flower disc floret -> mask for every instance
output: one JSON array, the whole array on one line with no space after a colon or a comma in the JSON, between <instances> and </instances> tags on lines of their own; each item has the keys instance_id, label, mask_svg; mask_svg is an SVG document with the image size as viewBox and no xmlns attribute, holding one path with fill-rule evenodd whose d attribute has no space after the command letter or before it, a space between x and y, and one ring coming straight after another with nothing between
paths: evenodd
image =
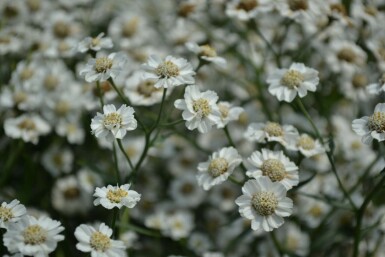
<instances>
[{"instance_id":1,"label":"flower disc floret","mask_svg":"<svg viewBox=\"0 0 385 257\"><path fill-rule=\"evenodd\" d=\"M315 148L315 143L314 139L309 136L305 134L303 135L301 135L297 142L297 146L302 148L306 150L311 150Z\"/></svg>"},{"instance_id":2,"label":"flower disc floret","mask_svg":"<svg viewBox=\"0 0 385 257\"><path fill-rule=\"evenodd\" d=\"M128 195L128 192L122 189L119 188L115 190L109 190L107 193L107 197L111 202L120 203L122 199Z\"/></svg>"},{"instance_id":3,"label":"flower disc floret","mask_svg":"<svg viewBox=\"0 0 385 257\"><path fill-rule=\"evenodd\" d=\"M201 114L202 117L206 117L210 114L211 110L210 104L209 103L207 99L206 99L201 98L193 102L193 110L197 113Z\"/></svg>"},{"instance_id":4,"label":"flower disc floret","mask_svg":"<svg viewBox=\"0 0 385 257\"><path fill-rule=\"evenodd\" d=\"M179 67L171 61L165 61L159 65L156 69L155 72L160 78L164 78L175 77L179 75L180 73Z\"/></svg>"},{"instance_id":5,"label":"flower disc floret","mask_svg":"<svg viewBox=\"0 0 385 257\"><path fill-rule=\"evenodd\" d=\"M238 9L243 10L247 12L252 10L258 6L259 5L258 0L241 0L236 7L236 9Z\"/></svg>"},{"instance_id":6,"label":"flower disc floret","mask_svg":"<svg viewBox=\"0 0 385 257\"><path fill-rule=\"evenodd\" d=\"M47 231L44 230L41 226L36 224L37 225L31 225L26 228L22 234L23 235L25 244L34 245L39 245L44 243L47 239Z\"/></svg>"},{"instance_id":7,"label":"flower disc floret","mask_svg":"<svg viewBox=\"0 0 385 257\"><path fill-rule=\"evenodd\" d=\"M217 55L216 50L212 47L209 45L203 45L201 46L200 47L200 51L199 55L201 56L210 57L216 57Z\"/></svg>"},{"instance_id":8,"label":"flower disc floret","mask_svg":"<svg viewBox=\"0 0 385 257\"><path fill-rule=\"evenodd\" d=\"M279 137L284 135L284 133L283 129L280 124L273 122L267 122L265 127L264 130L265 132L269 134L269 136Z\"/></svg>"},{"instance_id":9,"label":"flower disc floret","mask_svg":"<svg viewBox=\"0 0 385 257\"><path fill-rule=\"evenodd\" d=\"M96 72L101 73L103 73L107 71L112 68L113 63L112 59L111 59L107 57L100 57L95 60L95 68Z\"/></svg>"},{"instance_id":10,"label":"flower disc floret","mask_svg":"<svg viewBox=\"0 0 385 257\"><path fill-rule=\"evenodd\" d=\"M262 216L267 216L271 215L276 212L275 211L278 205L278 199L273 192L269 192L263 191L262 192L258 192L254 195L253 196L251 200L252 204L253 207L258 214Z\"/></svg>"},{"instance_id":11,"label":"flower disc floret","mask_svg":"<svg viewBox=\"0 0 385 257\"><path fill-rule=\"evenodd\" d=\"M106 115L103 121L104 126L107 128L112 128L120 126L122 123L122 116L118 113L114 112Z\"/></svg>"},{"instance_id":12,"label":"flower disc floret","mask_svg":"<svg viewBox=\"0 0 385 257\"><path fill-rule=\"evenodd\" d=\"M294 89L299 87L304 81L304 75L300 72L296 70L288 70L283 76L281 79L281 84L289 88L290 89Z\"/></svg>"},{"instance_id":13,"label":"flower disc floret","mask_svg":"<svg viewBox=\"0 0 385 257\"><path fill-rule=\"evenodd\" d=\"M290 9L293 11L307 10L309 7L309 5L308 0L288 0L288 4Z\"/></svg>"},{"instance_id":14,"label":"flower disc floret","mask_svg":"<svg viewBox=\"0 0 385 257\"><path fill-rule=\"evenodd\" d=\"M368 120L368 126L371 131L375 131L379 133L384 133L385 131L385 113L381 112L374 112L373 115L370 116Z\"/></svg>"},{"instance_id":15,"label":"flower disc floret","mask_svg":"<svg viewBox=\"0 0 385 257\"><path fill-rule=\"evenodd\" d=\"M343 48L338 52L337 56L339 60L345 61L349 63L354 63L356 59L356 55L352 48Z\"/></svg>"},{"instance_id":16,"label":"flower disc floret","mask_svg":"<svg viewBox=\"0 0 385 257\"><path fill-rule=\"evenodd\" d=\"M12 219L14 216L11 209L6 207L0 206L0 220L4 220L2 221L6 222Z\"/></svg>"},{"instance_id":17,"label":"flower disc floret","mask_svg":"<svg viewBox=\"0 0 385 257\"><path fill-rule=\"evenodd\" d=\"M36 126L33 120L28 118L25 119L19 124L18 125L19 128L25 130L35 130L36 128Z\"/></svg>"},{"instance_id":18,"label":"flower disc floret","mask_svg":"<svg viewBox=\"0 0 385 257\"><path fill-rule=\"evenodd\" d=\"M91 248L92 248L97 251L101 252L105 252L107 250L111 247L111 242L110 238L106 235L98 231L96 231L91 235L90 244Z\"/></svg>"},{"instance_id":19,"label":"flower disc floret","mask_svg":"<svg viewBox=\"0 0 385 257\"><path fill-rule=\"evenodd\" d=\"M213 177L217 177L223 174L227 171L228 167L228 163L226 159L221 157L220 158L216 158L211 161L208 168L209 172Z\"/></svg>"},{"instance_id":20,"label":"flower disc floret","mask_svg":"<svg viewBox=\"0 0 385 257\"><path fill-rule=\"evenodd\" d=\"M283 180L285 177L286 172L285 167L281 161L277 159L269 159L265 161L264 161L261 167L262 173L265 176L267 176L274 182Z\"/></svg>"}]
</instances>

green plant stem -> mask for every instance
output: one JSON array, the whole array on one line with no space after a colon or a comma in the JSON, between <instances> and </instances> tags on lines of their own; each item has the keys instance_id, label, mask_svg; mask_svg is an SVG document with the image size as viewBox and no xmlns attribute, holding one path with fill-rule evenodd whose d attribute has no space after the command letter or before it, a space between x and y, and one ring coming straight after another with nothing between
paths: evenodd
<instances>
[{"instance_id":1,"label":"green plant stem","mask_svg":"<svg viewBox=\"0 0 385 257\"><path fill-rule=\"evenodd\" d=\"M281 257L284 255L284 252L281 245L280 244L276 236L274 231L271 231L270 234L272 240L276 249Z\"/></svg>"},{"instance_id":2,"label":"green plant stem","mask_svg":"<svg viewBox=\"0 0 385 257\"><path fill-rule=\"evenodd\" d=\"M113 214L111 222L111 227L113 230L113 237L116 238L117 238L118 234L118 227L116 225L118 218L119 214L119 210L118 208L114 208L113 210Z\"/></svg>"},{"instance_id":3,"label":"green plant stem","mask_svg":"<svg viewBox=\"0 0 385 257\"><path fill-rule=\"evenodd\" d=\"M126 151L125 151L121 141L121 139L117 139L118 145L121 151L125 157L130 167L131 171L135 168L134 167L131 161L129 156L127 155Z\"/></svg>"},{"instance_id":4,"label":"green plant stem","mask_svg":"<svg viewBox=\"0 0 385 257\"><path fill-rule=\"evenodd\" d=\"M97 93L99 97L98 97L99 99L99 101L100 103L102 109L104 105L103 95L100 87L100 81L96 81Z\"/></svg>"},{"instance_id":5,"label":"green plant stem","mask_svg":"<svg viewBox=\"0 0 385 257\"><path fill-rule=\"evenodd\" d=\"M113 143L113 152L114 162L116 177L117 183L119 184L121 183L121 179L119 170L118 165L117 153L115 143Z\"/></svg>"},{"instance_id":6,"label":"green plant stem","mask_svg":"<svg viewBox=\"0 0 385 257\"><path fill-rule=\"evenodd\" d=\"M341 180L337 172L333 156L332 155L329 151L325 151L332 168L332 171L337 180L338 183L344 195L348 200L354 211L358 210L357 209L356 205L354 203L351 198L349 194L343 185ZM323 139L319 131L308 112L307 111L299 97L297 97L296 100L299 107L307 119L310 123L317 137L320 141L325 148L325 144Z\"/></svg>"},{"instance_id":7,"label":"green plant stem","mask_svg":"<svg viewBox=\"0 0 385 257\"><path fill-rule=\"evenodd\" d=\"M357 257L359 254L359 243L361 239L361 230L362 220L365 213L365 211L372 199L380 190L384 185L385 181L385 175L383 175L381 179L375 186L371 192L367 195L364 201L358 211L356 215L356 225L354 237L354 244L353 257Z\"/></svg>"},{"instance_id":8,"label":"green plant stem","mask_svg":"<svg viewBox=\"0 0 385 257\"><path fill-rule=\"evenodd\" d=\"M10 175L12 170L11 168L17 158L20 154L22 150L24 145L24 141L20 139L19 139L15 148L13 149L12 150L10 156L8 157L6 162L1 170L0 183L0 187L4 185Z\"/></svg>"},{"instance_id":9,"label":"green plant stem","mask_svg":"<svg viewBox=\"0 0 385 257\"><path fill-rule=\"evenodd\" d=\"M229 134L228 127L226 126L223 128L229 143L232 147L236 148L236 146L232 138L230 132ZM247 170L243 163L240 164L240 165L243 171L246 172Z\"/></svg>"}]
</instances>

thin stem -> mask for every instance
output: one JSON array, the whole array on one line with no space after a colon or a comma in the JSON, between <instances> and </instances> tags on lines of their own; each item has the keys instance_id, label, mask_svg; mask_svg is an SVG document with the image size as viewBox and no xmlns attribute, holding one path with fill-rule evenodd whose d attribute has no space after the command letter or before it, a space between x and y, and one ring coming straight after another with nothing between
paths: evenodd
<instances>
[{"instance_id":1,"label":"thin stem","mask_svg":"<svg viewBox=\"0 0 385 257\"><path fill-rule=\"evenodd\" d=\"M120 171L119 173L118 162L116 148L115 143L113 143L113 152L114 162L116 177L117 183L120 184L121 182Z\"/></svg>"},{"instance_id":2,"label":"thin stem","mask_svg":"<svg viewBox=\"0 0 385 257\"><path fill-rule=\"evenodd\" d=\"M329 151L326 151L326 154L331 165L333 174L336 178L339 185L339 186L343 192L344 195L348 200L354 211L355 210L356 212L357 208L354 203L351 198L349 194L343 185L341 180L337 172L333 156L332 155ZM310 123L317 137L320 141L325 148L325 143L317 127L313 121L311 117L304 106L300 98L298 96L296 100L299 107L307 119Z\"/></svg>"},{"instance_id":3,"label":"thin stem","mask_svg":"<svg viewBox=\"0 0 385 257\"><path fill-rule=\"evenodd\" d=\"M4 165L4 166L2 169L0 179L0 186L2 186L7 180L10 175L12 170L11 168L17 158L21 152L23 148L24 144L24 141L20 139L17 143L17 144L14 150L13 148L9 157Z\"/></svg>"},{"instance_id":4,"label":"thin stem","mask_svg":"<svg viewBox=\"0 0 385 257\"><path fill-rule=\"evenodd\" d=\"M100 81L96 81L97 93L99 97L98 97L99 99L99 101L100 103L102 109L104 105L103 95L100 87Z\"/></svg>"},{"instance_id":5,"label":"thin stem","mask_svg":"<svg viewBox=\"0 0 385 257\"><path fill-rule=\"evenodd\" d=\"M226 125L224 128L224 131L228 140L230 145L235 148L236 148L236 145L235 145L233 140L228 130L228 128ZM247 169L242 162L240 165L242 169L244 172L248 170Z\"/></svg>"},{"instance_id":6,"label":"thin stem","mask_svg":"<svg viewBox=\"0 0 385 257\"><path fill-rule=\"evenodd\" d=\"M118 218L119 214L119 210L118 208L114 208L113 213L112 219L111 222L111 227L113 230L113 237L116 238L117 238L118 234L118 227L116 226L116 222Z\"/></svg>"},{"instance_id":7,"label":"thin stem","mask_svg":"<svg viewBox=\"0 0 385 257\"><path fill-rule=\"evenodd\" d=\"M270 234L272 240L276 249L281 257L284 255L284 252L281 245L280 244L273 230Z\"/></svg>"},{"instance_id":8,"label":"thin stem","mask_svg":"<svg viewBox=\"0 0 385 257\"><path fill-rule=\"evenodd\" d=\"M134 168L134 167L128 155L124 149L123 145L122 144L121 139L117 139L118 145L121 151L124 155L131 169L131 172Z\"/></svg>"},{"instance_id":9,"label":"thin stem","mask_svg":"<svg viewBox=\"0 0 385 257\"><path fill-rule=\"evenodd\" d=\"M176 125L181 123L185 121L182 119L179 120L167 123L160 124L158 125L164 127Z\"/></svg>"}]
</instances>

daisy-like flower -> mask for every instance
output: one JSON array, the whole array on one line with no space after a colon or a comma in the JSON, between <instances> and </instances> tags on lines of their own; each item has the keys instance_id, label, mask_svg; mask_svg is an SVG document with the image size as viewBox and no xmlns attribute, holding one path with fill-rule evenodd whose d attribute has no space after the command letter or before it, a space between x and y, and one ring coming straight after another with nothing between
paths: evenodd
<instances>
[{"instance_id":1,"label":"daisy-like flower","mask_svg":"<svg viewBox=\"0 0 385 257\"><path fill-rule=\"evenodd\" d=\"M112 240L111 237L113 233L112 229L103 223L101 223L98 229L88 225L83 224L77 227L75 231L75 236L79 242L76 246L77 249L83 252L90 252L92 257L127 257L126 248L123 241L117 240Z\"/></svg>"},{"instance_id":2,"label":"daisy-like flower","mask_svg":"<svg viewBox=\"0 0 385 257\"><path fill-rule=\"evenodd\" d=\"M385 103L380 103L376 105L374 112L371 116L365 116L359 119L353 120L352 125L352 129L360 136L362 136L362 142L366 144L370 144L374 138L379 141L385 141Z\"/></svg>"},{"instance_id":3,"label":"daisy-like flower","mask_svg":"<svg viewBox=\"0 0 385 257\"><path fill-rule=\"evenodd\" d=\"M284 155L282 151L271 151L267 149L262 149L261 152L257 151L253 152L251 156L247 160L250 165L250 167L246 173L247 176L257 179L260 177L265 176L269 177L272 182L279 182L288 190L295 186L299 184L298 168L289 158Z\"/></svg>"},{"instance_id":4,"label":"daisy-like flower","mask_svg":"<svg viewBox=\"0 0 385 257\"><path fill-rule=\"evenodd\" d=\"M185 121L186 119L186 125L189 130L192 130L198 128L198 132L205 133L210 131L212 126L218 124L221 120L221 115L218 107L216 103L218 99L217 94L213 91L209 90L201 93L196 85L192 85L185 88L184 99L179 99L175 101L174 106L178 109L183 110L182 116Z\"/></svg>"},{"instance_id":5,"label":"daisy-like flower","mask_svg":"<svg viewBox=\"0 0 385 257\"><path fill-rule=\"evenodd\" d=\"M193 69L191 64L186 60L182 58L177 58L170 56L168 56L163 60L157 56L151 55L148 60L147 63L143 64L143 68L147 71L143 75L143 79L152 79L156 80L155 87L158 88L167 88L175 86L179 86L185 84L192 84L196 81L193 76L196 74Z\"/></svg>"},{"instance_id":6,"label":"daisy-like flower","mask_svg":"<svg viewBox=\"0 0 385 257\"><path fill-rule=\"evenodd\" d=\"M59 234L64 228L59 221L53 220L45 216L43 216L38 219L32 216L26 215L18 222L10 224L9 228L5 234L3 240L5 245L11 253L15 253L19 252L23 255L41 257L48 257L49 253L53 252L56 248L58 242L64 240L64 236Z\"/></svg>"},{"instance_id":7,"label":"daisy-like flower","mask_svg":"<svg viewBox=\"0 0 385 257\"><path fill-rule=\"evenodd\" d=\"M107 141L112 141L115 139L121 139L125 136L127 131L135 130L137 126L137 122L134 116L134 110L131 106L122 105L117 111L114 105L103 105L103 114L99 113L92 119L91 124L92 133L97 137L106 137Z\"/></svg>"},{"instance_id":8,"label":"daisy-like flower","mask_svg":"<svg viewBox=\"0 0 385 257\"><path fill-rule=\"evenodd\" d=\"M129 190L131 184L126 184L119 186L113 186L109 185L101 188L97 187L93 196L98 197L94 201L95 206L101 205L106 208L109 209L116 207L120 209L123 205L129 208L133 208L141 198L140 194L133 190Z\"/></svg>"},{"instance_id":9,"label":"daisy-like flower","mask_svg":"<svg viewBox=\"0 0 385 257\"><path fill-rule=\"evenodd\" d=\"M19 201L15 199L8 204L5 202L2 203L0 207L0 228L7 228L9 223L14 223L21 219L26 213L26 209L24 205L20 204L20 202Z\"/></svg>"},{"instance_id":10,"label":"daisy-like flower","mask_svg":"<svg viewBox=\"0 0 385 257\"><path fill-rule=\"evenodd\" d=\"M90 50L97 51L98 51L102 49L109 49L113 47L113 44L111 38L107 37L104 38L105 33L100 33L97 37L93 38L91 37L87 37L79 43L78 49L80 53L81 52L84 53Z\"/></svg>"},{"instance_id":11,"label":"daisy-like flower","mask_svg":"<svg viewBox=\"0 0 385 257\"><path fill-rule=\"evenodd\" d=\"M234 170L242 161L242 159L235 148L231 147L225 147L218 151L213 153L209 158L209 160L198 164L198 169L197 180L199 185L203 187L204 190L208 190L215 185L221 184L231 175Z\"/></svg>"},{"instance_id":12,"label":"daisy-like flower","mask_svg":"<svg viewBox=\"0 0 385 257\"><path fill-rule=\"evenodd\" d=\"M237 198L235 202L239 207L239 211L242 217L251 220L251 228L254 230L259 230L270 231L281 226L284 222L283 217L291 216L293 205L293 201L285 196L287 191L281 183L277 182L273 182L267 177L258 177L260 178L247 181L242 188L243 195Z\"/></svg>"},{"instance_id":13,"label":"daisy-like flower","mask_svg":"<svg viewBox=\"0 0 385 257\"><path fill-rule=\"evenodd\" d=\"M314 138L307 134L304 133L299 136L298 136L296 140L292 142L293 143L287 146L287 148L291 150L298 151L299 151L306 157L311 157L325 152L326 149L324 148L319 140Z\"/></svg>"},{"instance_id":14,"label":"daisy-like flower","mask_svg":"<svg viewBox=\"0 0 385 257\"><path fill-rule=\"evenodd\" d=\"M265 123L251 123L248 127L244 135L245 138L249 140L255 141L259 143L274 142L278 142L285 146L299 135L298 130L294 126L290 125L281 125L275 122L267 122Z\"/></svg>"},{"instance_id":15,"label":"daisy-like flower","mask_svg":"<svg viewBox=\"0 0 385 257\"><path fill-rule=\"evenodd\" d=\"M239 117L244 110L242 107L232 107L232 105L228 102L220 101L217 105L221 115L221 121L217 124L217 128L223 128L231 121L239 120L238 119Z\"/></svg>"},{"instance_id":16,"label":"daisy-like flower","mask_svg":"<svg viewBox=\"0 0 385 257\"><path fill-rule=\"evenodd\" d=\"M278 69L268 77L267 82L270 84L268 90L271 94L277 97L279 101L292 102L297 95L298 94L301 98L307 95L307 91L316 91L316 88L319 82L318 73L315 69L309 68L301 63L293 63L289 69Z\"/></svg>"},{"instance_id":17,"label":"daisy-like flower","mask_svg":"<svg viewBox=\"0 0 385 257\"><path fill-rule=\"evenodd\" d=\"M273 9L274 7L274 1L266 0L233 0L227 4L226 12L227 16L231 17L235 17L240 20L244 20L245 21L254 18L259 14L261 13L265 13Z\"/></svg>"},{"instance_id":18,"label":"daisy-like flower","mask_svg":"<svg viewBox=\"0 0 385 257\"><path fill-rule=\"evenodd\" d=\"M6 135L12 138L20 138L26 142L30 142L34 144L37 144L39 140L39 136L47 134L50 132L51 128L48 123L37 115L31 114L24 114L16 118L9 118L4 121L4 129Z\"/></svg>"},{"instance_id":19,"label":"daisy-like flower","mask_svg":"<svg viewBox=\"0 0 385 257\"><path fill-rule=\"evenodd\" d=\"M122 72L124 64L126 63L126 57L121 53L112 53L107 56L97 56L96 60L95 58L90 59L84 68L79 72L80 76L85 77L86 82L105 81L110 78L114 79Z\"/></svg>"},{"instance_id":20,"label":"daisy-like flower","mask_svg":"<svg viewBox=\"0 0 385 257\"><path fill-rule=\"evenodd\" d=\"M367 86L367 89L368 93L373 94L378 94L382 92L385 92L385 74L384 72L378 82L379 83L373 83Z\"/></svg>"},{"instance_id":21,"label":"daisy-like flower","mask_svg":"<svg viewBox=\"0 0 385 257\"><path fill-rule=\"evenodd\" d=\"M199 46L197 43L193 42L187 42L186 45L187 49L198 55L200 59L201 59L207 62L211 62L219 66L223 67L226 65L226 61L223 57L219 57L216 51L211 45L207 45L209 44Z\"/></svg>"}]
</instances>

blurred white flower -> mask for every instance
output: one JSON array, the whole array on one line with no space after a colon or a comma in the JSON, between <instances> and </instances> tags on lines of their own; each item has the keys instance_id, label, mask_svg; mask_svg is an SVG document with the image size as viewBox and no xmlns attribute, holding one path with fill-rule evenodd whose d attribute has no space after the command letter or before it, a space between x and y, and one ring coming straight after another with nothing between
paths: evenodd
<instances>
[{"instance_id":1,"label":"blurred white flower","mask_svg":"<svg viewBox=\"0 0 385 257\"><path fill-rule=\"evenodd\" d=\"M111 38L107 37L104 37L104 33L100 33L97 37L93 38L91 37L87 37L79 43L78 48L79 52L83 52L82 53L89 51L89 50L98 51L102 49L109 49L113 47L113 44Z\"/></svg>"},{"instance_id":2,"label":"blurred white flower","mask_svg":"<svg viewBox=\"0 0 385 257\"><path fill-rule=\"evenodd\" d=\"M119 186L113 186L109 185L101 188L97 187L95 190L94 196L97 197L94 201L95 206L101 205L106 208L109 209L116 207L120 209L123 205L129 208L133 208L141 198L140 194L133 190L129 190L131 184L126 184Z\"/></svg>"},{"instance_id":3,"label":"blurred white flower","mask_svg":"<svg viewBox=\"0 0 385 257\"><path fill-rule=\"evenodd\" d=\"M26 216L26 209L24 205L20 204L20 202L19 201L15 199L9 203L3 202L0 207L0 228L7 228L10 223L14 223L21 219L25 214Z\"/></svg>"},{"instance_id":4,"label":"blurred white flower","mask_svg":"<svg viewBox=\"0 0 385 257\"><path fill-rule=\"evenodd\" d=\"M311 136L307 134L304 133L300 135L289 145L286 147L290 150L299 151L306 157L310 157L323 153L325 153L326 149L325 148L318 139L315 139Z\"/></svg>"},{"instance_id":5,"label":"blurred white flower","mask_svg":"<svg viewBox=\"0 0 385 257\"><path fill-rule=\"evenodd\" d=\"M199 58L207 62L216 64L217 65L221 67L227 66L226 65L226 61L223 57L217 56L217 52L216 51L212 46L207 44L199 46L197 43L193 42L187 42L186 45L187 49L198 55Z\"/></svg>"},{"instance_id":6,"label":"blurred white flower","mask_svg":"<svg viewBox=\"0 0 385 257\"><path fill-rule=\"evenodd\" d=\"M380 103L375 106L374 113L370 116L365 116L359 119L353 120L352 125L352 129L360 136L362 136L362 142L366 144L370 144L374 138L380 142L385 140L385 103Z\"/></svg>"},{"instance_id":7,"label":"blurred white flower","mask_svg":"<svg viewBox=\"0 0 385 257\"><path fill-rule=\"evenodd\" d=\"M239 116L244 112L244 109L241 107L233 107L229 102L221 101L217 103L217 105L221 115L221 119L219 123L217 124L217 128L224 128L230 121L234 121L238 120Z\"/></svg>"}]
</instances>

